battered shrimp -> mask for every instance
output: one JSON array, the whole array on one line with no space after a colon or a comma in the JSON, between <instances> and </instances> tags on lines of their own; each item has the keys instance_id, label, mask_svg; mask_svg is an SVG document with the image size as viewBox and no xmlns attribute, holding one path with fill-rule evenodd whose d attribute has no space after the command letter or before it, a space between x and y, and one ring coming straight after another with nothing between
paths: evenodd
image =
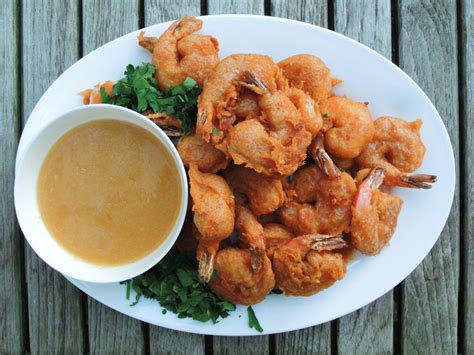
<instances>
[{"instance_id":1,"label":"battered shrimp","mask_svg":"<svg viewBox=\"0 0 474 355\"><path fill-rule=\"evenodd\" d=\"M218 252L215 259L214 268L217 272L217 276L212 278L209 283L210 288L215 294L221 298L237 304L250 305L261 302L274 287L275 283L275 278L269 258L264 253L262 265L259 271L254 271L252 267L252 255L248 249L240 249L231 247L227 247Z\"/></svg>"},{"instance_id":2,"label":"battered shrimp","mask_svg":"<svg viewBox=\"0 0 474 355\"><path fill-rule=\"evenodd\" d=\"M198 100L198 108L197 131L207 141L211 140L217 144L223 141L226 132L232 127L236 120L235 105L241 91L246 88L240 84L242 74L246 71L250 71L263 82L270 92L274 92L278 89L287 88L287 84L281 72L273 62L271 58L265 55L247 54L237 54L229 56L221 61L212 72L208 79L204 84L202 92Z\"/></svg>"},{"instance_id":3,"label":"battered shrimp","mask_svg":"<svg viewBox=\"0 0 474 355\"><path fill-rule=\"evenodd\" d=\"M301 118L306 130L311 133L311 137L314 138L320 131L322 127L323 123L322 117L320 112L319 107L312 98L303 91L299 89L295 88L289 88L285 93L301 114Z\"/></svg>"},{"instance_id":4,"label":"battered shrimp","mask_svg":"<svg viewBox=\"0 0 474 355\"><path fill-rule=\"evenodd\" d=\"M421 139L420 133L420 129L422 125L422 120L418 119L412 122L407 122L402 119L388 116L383 116L374 121L375 134L372 140L363 150L357 160L358 163L361 168L370 168L381 167L385 169L384 185L430 189L432 183L436 182L436 176L432 175L419 174L407 175L421 166L426 150Z\"/></svg>"},{"instance_id":5,"label":"battered shrimp","mask_svg":"<svg viewBox=\"0 0 474 355\"><path fill-rule=\"evenodd\" d=\"M340 82L330 77L330 70L321 59L315 56L307 54L300 54L288 58L278 63L278 66L282 69L285 76L288 80L291 87L295 87L303 90L311 96L315 102L319 102L332 96L331 90L333 86Z\"/></svg>"},{"instance_id":6,"label":"battered shrimp","mask_svg":"<svg viewBox=\"0 0 474 355\"><path fill-rule=\"evenodd\" d=\"M181 139L176 146L184 165L188 168L190 164L196 164L198 168L201 172L215 173L218 171L226 168L229 162L228 158L221 151L216 149L213 145L203 140L199 135L191 134Z\"/></svg>"},{"instance_id":7,"label":"battered shrimp","mask_svg":"<svg viewBox=\"0 0 474 355\"><path fill-rule=\"evenodd\" d=\"M249 202L249 206L253 213L257 216L270 213L278 209L285 202L285 192L284 194L282 183L280 179L266 176L258 173L251 169L240 166L233 166L225 171L225 177L230 186L235 190L247 196Z\"/></svg>"},{"instance_id":8,"label":"battered shrimp","mask_svg":"<svg viewBox=\"0 0 474 355\"><path fill-rule=\"evenodd\" d=\"M247 247L251 254L251 265L253 271L259 271L262 266L263 261L263 257L265 254L265 242L263 232L263 228L251 211L245 207L237 204L236 209L236 213L235 228L240 235L240 240Z\"/></svg>"},{"instance_id":9,"label":"battered shrimp","mask_svg":"<svg viewBox=\"0 0 474 355\"><path fill-rule=\"evenodd\" d=\"M275 249L273 256L273 268L276 280L276 287L282 290L285 295L304 296L310 296L330 286L345 276L346 270L346 264L342 255L338 253L332 252L332 250L345 247L347 243L340 237L336 237L325 235L311 234L297 237L292 239L286 243Z\"/></svg>"},{"instance_id":10,"label":"battered shrimp","mask_svg":"<svg viewBox=\"0 0 474 355\"><path fill-rule=\"evenodd\" d=\"M263 116L259 119L250 119L240 122L231 129L227 138L227 146L229 154L237 165L244 164L258 172L267 175L291 175L303 162L306 157L306 150L311 141L311 133L307 131L300 112L290 99L281 91L271 92L269 88L265 86L264 82L255 76L254 73L246 72L246 75L255 87L256 91L262 93L259 103Z\"/></svg>"},{"instance_id":11,"label":"battered shrimp","mask_svg":"<svg viewBox=\"0 0 474 355\"><path fill-rule=\"evenodd\" d=\"M402 199L396 196L385 193L378 189L384 178L384 170L381 168L375 168L370 173L366 179L360 185L352 209L352 217L351 228L352 242L355 248L368 255L373 255L378 254L383 247L388 243L395 231L397 223L397 219L403 203Z\"/></svg>"},{"instance_id":12,"label":"battered shrimp","mask_svg":"<svg viewBox=\"0 0 474 355\"><path fill-rule=\"evenodd\" d=\"M374 135L374 124L370 114L365 104L353 101L346 97L338 97L334 96L320 103L320 110L327 118L331 125L325 134L325 139L324 146L328 152L338 158L347 159L352 159L358 156L362 150L372 139Z\"/></svg>"},{"instance_id":13,"label":"battered shrimp","mask_svg":"<svg viewBox=\"0 0 474 355\"><path fill-rule=\"evenodd\" d=\"M219 61L218 56L218 42L214 37L210 36L193 34L202 28L202 21L193 17L184 17L174 22L159 38L153 37L145 37L142 31L138 37L140 46L149 50L152 54L152 63L157 69L155 76L161 89L164 90L182 83L187 76L192 77L201 86L212 71Z\"/></svg>"},{"instance_id":14,"label":"battered shrimp","mask_svg":"<svg viewBox=\"0 0 474 355\"><path fill-rule=\"evenodd\" d=\"M226 181L221 177L214 174L200 172L196 164L191 164L189 169L190 187L191 196L193 200L194 222L201 235L201 240L222 240L227 238L232 232L234 228L234 197Z\"/></svg>"},{"instance_id":15,"label":"battered shrimp","mask_svg":"<svg viewBox=\"0 0 474 355\"><path fill-rule=\"evenodd\" d=\"M338 235L345 231L349 231L349 227L351 219L351 208L357 188L351 176L346 173L342 173L340 177L335 179L327 176L318 168L314 165L303 168L296 173L290 187L294 190L295 196L295 200L289 200L280 210L280 216L283 223L297 234L325 234Z\"/></svg>"},{"instance_id":16,"label":"battered shrimp","mask_svg":"<svg viewBox=\"0 0 474 355\"><path fill-rule=\"evenodd\" d=\"M281 245L287 242L294 237L294 234L287 228L284 225L276 223L270 223L263 226L263 232L265 239L266 252L268 257L272 259L275 249Z\"/></svg>"}]
</instances>

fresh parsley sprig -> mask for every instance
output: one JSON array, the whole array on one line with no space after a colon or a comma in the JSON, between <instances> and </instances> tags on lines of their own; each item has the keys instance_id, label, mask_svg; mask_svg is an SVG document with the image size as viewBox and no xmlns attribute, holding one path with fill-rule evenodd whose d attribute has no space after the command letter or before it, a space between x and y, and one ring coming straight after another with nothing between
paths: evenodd
<instances>
[{"instance_id":1,"label":"fresh parsley sprig","mask_svg":"<svg viewBox=\"0 0 474 355\"><path fill-rule=\"evenodd\" d=\"M171 251L159 264L146 273L125 282L128 288L135 290L136 296L133 306L143 297L157 300L164 309L177 314L179 318L191 318L198 321L205 322L210 320L216 324L220 318L226 318L230 312L236 309L235 305L219 298L211 291L207 285L201 282L198 276L196 262L187 256L176 251Z\"/></svg>"},{"instance_id":2,"label":"fresh parsley sprig","mask_svg":"<svg viewBox=\"0 0 474 355\"><path fill-rule=\"evenodd\" d=\"M112 96L108 94L104 88L100 89L101 97L103 103L111 104L126 107L138 112L143 113L149 111L163 113L174 116L180 120L183 134L188 134L196 124L197 110L197 100L200 93L201 89L193 79L188 76L182 83L163 92L159 90L155 76L156 69L151 63L144 63L136 67L129 64L124 73L124 77L114 84L112 90Z\"/></svg>"}]
</instances>

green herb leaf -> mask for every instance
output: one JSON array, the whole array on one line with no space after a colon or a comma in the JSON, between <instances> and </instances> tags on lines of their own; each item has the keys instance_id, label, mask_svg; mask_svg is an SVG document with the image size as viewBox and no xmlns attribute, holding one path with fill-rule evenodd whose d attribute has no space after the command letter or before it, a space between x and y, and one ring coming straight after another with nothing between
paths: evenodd
<instances>
[{"instance_id":1,"label":"green herb leaf","mask_svg":"<svg viewBox=\"0 0 474 355\"><path fill-rule=\"evenodd\" d=\"M112 89L113 96L108 95L104 88L100 88L102 102L115 105L126 107L140 113L150 112L158 112L173 115L181 121L182 127L183 135L187 135L193 128L196 124L197 114L197 100L201 90L193 78L187 77L182 83L163 92L158 89L157 82L154 76L156 69L151 63L144 63L136 67L129 64L124 73L124 77L115 83Z\"/></svg>"},{"instance_id":2,"label":"green herb leaf","mask_svg":"<svg viewBox=\"0 0 474 355\"><path fill-rule=\"evenodd\" d=\"M202 283L199 279L197 271L197 264L196 260L174 250L172 250L158 265L144 274L137 277L129 281L132 289L136 292L136 298L134 304L142 297L153 299L157 300L162 308L176 314L180 318L191 318L203 322L211 321L215 324L221 318L227 317L230 311L234 311L236 308L234 304L219 298L211 291L207 284Z\"/></svg>"},{"instance_id":3,"label":"green herb leaf","mask_svg":"<svg viewBox=\"0 0 474 355\"><path fill-rule=\"evenodd\" d=\"M328 118L329 116L329 114L327 113L323 113L322 116L324 118Z\"/></svg>"},{"instance_id":4,"label":"green herb leaf","mask_svg":"<svg viewBox=\"0 0 474 355\"><path fill-rule=\"evenodd\" d=\"M220 130L214 127L212 129L212 134L215 135L219 135L220 131Z\"/></svg>"},{"instance_id":5,"label":"green herb leaf","mask_svg":"<svg viewBox=\"0 0 474 355\"><path fill-rule=\"evenodd\" d=\"M248 315L248 324L250 328L255 328L259 333L263 332L263 329L260 324L256 316L252 307L250 305L247 309Z\"/></svg>"}]
</instances>

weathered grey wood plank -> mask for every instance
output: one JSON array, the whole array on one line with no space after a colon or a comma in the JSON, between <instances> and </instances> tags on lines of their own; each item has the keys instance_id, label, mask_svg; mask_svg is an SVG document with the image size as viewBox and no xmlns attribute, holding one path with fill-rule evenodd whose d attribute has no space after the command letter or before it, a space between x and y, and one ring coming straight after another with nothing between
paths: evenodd
<instances>
[{"instance_id":1,"label":"weathered grey wood plank","mask_svg":"<svg viewBox=\"0 0 474 355\"><path fill-rule=\"evenodd\" d=\"M264 15L264 0L208 0L208 14L247 14Z\"/></svg>"},{"instance_id":2,"label":"weathered grey wood plank","mask_svg":"<svg viewBox=\"0 0 474 355\"><path fill-rule=\"evenodd\" d=\"M461 127L461 133L464 144L464 183L461 188L464 192L463 196L464 224L463 242L464 264L460 266L464 271L464 279L460 281L464 283L464 293L463 297L464 301L464 329L458 330L463 332L464 344L460 344L464 348L459 350L465 354L474 353L474 234L474 177L472 174L474 167L474 92L473 88L474 84L474 7L474 2L471 0L462 1L461 12L461 42L462 48L459 49L462 55L461 82L461 98L463 105L463 114L460 121Z\"/></svg>"},{"instance_id":3,"label":"weathered grey wood plank","mask_svg":"<svg viewBox=\"0 0 474 355\"><path fill-rule=\"evenodd\" d=\"M305 22L324 27L328 27L328 8L326 0L298 0L294 1L276 0L271 0L270 4L271 10L271 16L287 18Z\"/></svg>"},{"instance_id":4,"label":"weathered grey wood plank","mask_svg":"<svg viewBox=\"0 0 474 355\"><path fill-rule=\"evenodd\" d=\"M331 324L327 323L318 326L292 332L279 334L275 335L275 352L279 354L296 353L294 354L317 353L329 353L331 350ZM271 0L271 15L274 16L293 19L310 23L324 27L328 27L328 10L327 1L323 0L308 0L310 1L301 0L290 2L282 0Z\"/></svg>"},{"instance_id":5,"label":"weathered grey wood plank","mask_svg":"<svg viewBox=\"0 0 474 355\"><path fill-rule=\"evenodd\" d=\"M98 302L89 297L88 303L89 347L91 353L109 352L114 353L143 353L145 349L145 338L141 322L117 312ZM122 35L135 30L139 28L139 0L117 0L113 2L106 0L84 0L82 9L83 51L85 55L98 47Z\"/></svg>"},{"instance_id":6,"label":"weathered grey wood plank","mask_svg":"<svg viewBox=\"0 0 474 355\"><path fill-rule=\"evenodd\" d=\"M150 326L149 336L150 346L150 353L155 354L204 354L205 348L205 336L180 332L155 326ZM185 16L200 16L201 3L197 0L183 0L179 1L169 0L145 0L144 6L145 26L149 26L155 24L175 19Z\"/></svg>"},{"instance_id":7,"label":"weathered grey wood plank","mask_svg":"<svg viewBox=\"0 0 474 355\"><path fill-rule=\"evenodd\" d=\"M402 288L402 351L406 353L420 352L425 353L457 353L457 346L459 254L459 192L457 184L454 202L448 222L440 238L431 252L420 266L405 281ZM434 2L407 0L401 0L398 7L399 35L399 58L401 68L414 79L433 101L446 125L452 142L458 167L459 142L458 137L458 84L456 18L456 1L438 1Z\"/></svg>"},{"instance_id":8,"label":"weathered grey wood plank","mask_svg":"<svg viewBox=\"0 0 474 355\"><path fill-rule=\"evenodd\" d=\"M116 354L143 354L145 351L145 343L143 329L141 322L117 312L90 298L88 310L89 316L89 345L91 354L111 353Z\"/></svg>"},{"instance_id":9,"label":"weathered grey wood plank","mask_svg":"<svg viewBox=\"0 0 474 355\"><path fill-rule=\"evenodd\" d=\"M369 305L338 320L337 349L342 353L359 353L363 354L372 353L393 353L393 293L391 291L382 297ZM391 12L389 0L376 1L362 0L353 1L349 0L337 0L334 4L334 17L335 31L352 38L370 47L390 59L391 55Z\"/></svg>"},{"instance_id":10,"label":"weathered grey wood plank","mask_svg":"<svg viewBox=\"0 0 474 355\"><path fill-rule=\"evenodd\" d=\"M22 51L23 55L22 66L22 78L24 98L23 103L23 116L25 120L39 98L57 76L78 59L79 33L78 1L40 0L39 1L22 1L22 16L23 32ZM82 353L84 349L84 337L82 317L81 296L80 291L42 261L29 246L26 246L26 275L28 295L30 349L32 353L44 352L67 353Z\"/></svg>"},{"instance_id":11,"label":"weathered grey wood plank","mask_svg":"<svg viewBox=\"0 0 474 355\"><path fill-rule=\"evenodd\" d=\"M22 322L24 305L22 303L22 269L21 262L23 253L14 210L13 196L14 169L16 150L18 141L20 122L18 72L19 49L18 36L19 30L17 1L13 0L0 2L0 81L3 85L3 91L0 101L0 154L2 158L0 162L0 194L2 198L0 202L0 305L0 340L0 353L11 353L24 351L24 335Z\"/></svg>"}]
</instances>

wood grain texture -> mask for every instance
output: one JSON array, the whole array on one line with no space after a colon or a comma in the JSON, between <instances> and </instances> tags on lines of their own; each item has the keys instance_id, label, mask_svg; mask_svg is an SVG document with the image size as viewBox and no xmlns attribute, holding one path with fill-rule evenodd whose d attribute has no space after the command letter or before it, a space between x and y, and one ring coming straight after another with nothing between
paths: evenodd
<instances>
[{"instance_id":1,"label":"wood grain texture","mask_svg":"<svg viewBox=\"0 0 474 355\"><path fill-rule=\"evenodd\" d=\"M290 353L298 354L329 353L331 350L331 325L329 322L318 326L292 332L279 334L275 334L275 352L278 354L285 354ZM282 0L272 0L270 5L271 11L271 15L274 16L293 19L310 23L324 27L328 27L328 8L327 1L323 0L299 0L290 2Z\"/></svg>"},{"instance_id":2,"label":"wood grain texture","mask_svg":"<svg viewBox=\"0 0 474 355\"><path fill-rule=\"evenodd\" d=\"M456 193L448 222L435 246L423 262L405 281L402 288L402 351L409 353L419 352L426 353L457 353L457 347L459 255L459 184L456 184ZM399 35L399 60L401 68L417 82L434 103L446 125L453 145L457 167L459 162L458 155L459 150L458 129L458 86L456 19L456 5L454 1L425 1L401 0L398 9Z\"/></svg>"},{"instance_id":3,"label":"wood grain texture","mask_svg":"<svg viewBox=\"0 0 474 355\"><path fill-rule=\"evenodd\" d=\"M210 15L215 14L247 14L264 15L264 0L208 0L208 12Z\"/></svg>"},{"instance_id":4,"label":"wood grain texture","mask_svg":"<svg viewBox=\"0 0 474 355\"><path fill-rule=\"evenodd\" d=\"M205 350L205 336L181 332L155 326L150 326L149 333L149 346L151 354L204 354ZM145 26L149 26L155 24L176 19L185 16L200 16L201 1L185 0L176 1L172 0L145 0L144 6Z\"/></svg>"},{"instance_id":5,"label":"wood grain texture","mask_svg":"<svg viewBox=\"0 0 474 355\"><path fill-rule=\"evenodd\" d=\"M18 36L19 32L18 13L18 3L13 0L0 2L0 81L3 85L3 90L0 102L0 157L0 193L2 197L0 203L0 337L0 353L23 352L24 337L28 335L23 333L23 308L27 306L22 304L22 268L21 264L22 252L21 241L15 215L13 200L14 166L20 126L18 71L19 49Z\"/></svg>"},{"instance_id":6,"label":"wood grain texture","mask_svg":"<svg viewBox=\"0 0 474 355\"><path fill-rule=\"evenodd\" d=\"M144 18L145 26L149 26L160 23L180 18L186 16L199 16L201 13L201 2L198 0L144 0Z\"/></svg>"},{"instance_id":7,"label":"wood grain texture","mask_svg":"<svg viewBox=\"0 0 474 355\"><path fill-rule=\"evenodd\" d=\"M267 354L269 351L269 336L255 336L253 337L213 337L213 350L215 354ZM232 13L237 14L249 14L264 15L264 0L248 0L242 1L232 0L224 1L208 0L208 15ZM247 321L242 319L237 320L238 321Z\"/></svg>"},{"instance_id":8,"label":"wood grain texture","mask_svg":"<svg viewBox=\"0 0 474 355\"><path fill-rule=\"evenodd\" d=\"M462 58L461 79L461 100L463 108L460 124L462 128L460 132L464 146L464 175L462 176L464 183L461 187L463 192L461 201L463 201L463 217L464 232L462 236L464 257L464 265L460 266L464 269L464 279L460 281L464 283L464 288L463 303L464 313L460 316L464 316L464 329L459 329L463 333L464 344L459 344L464 347L461 351L466 354L474 353L474 233L474 177L472 173L474 169L474 87L474 1L470 0L464 0L461 5L461 44L462 48L460 48Z\"/></svg>"},{"instance_id":9,"label":"wood grain texture","mask_svg":"<svg viewBox=\"0 0 474 355\"><path fill-rule=\"evenodd\" d=\"M293 1L279 0L273 0L270 2L271 16L273 16L292 19L309 23L323 27L328 27L328 9L326 0L297 0Z\"/></svg>"},{"instance_id":10,"label":"wood grain texture","mask_svg":"<svg viewBox=\"0 0 474 355\"><path fill-rule=\"evenodd\" d=\"M113 310L94 300L89 297L89 305L88 309L89 317L89 346L91 354L111 353L114 354L143 354L145 351L145 345L143 329L141 322L131 317L126 316L118 312Z\"/></svg>"},{"instance_id":11,"label":"wood grain texture","mask_svg":"<svg viewBox=\"0 0 474 355\"><path fill-rule=\"evenodd\" d=\"M139 7L140 5L139 0L115 0L112 2L109 0L83 0L82 5L82 28L83 54L85 55L100 46L112 40L130 32L137 30L139 27Z\"/></svg>"},{"instance_id":12,"label":"wood grain texture","mask_svg":"<svg viewBox=\"0 0 474 355\"><path fill-rule=\"evenodd\" d=\"M373 353L393 353L393 292L391 291L378 300L359 310L339 319L338 323L337 348L342 353L358 353L362 354ZM391 42L391 12L389 0L376 1L362 0L337 0L334 4L334 17L335 31L341 33L366 45L390 59L392 47Z\"/></svg>"},{"instance_id":13,"label":"wood grain texture","mask_svg":"<svg viewBox=\"0 0 474 355\"><path fill-rule=\"evenodd\" d=\"M79 37L78 1L38 0L38 1L22 1L22 20L23 32L22 51L23 55L22 66L23 106L22 110L24 119L28 116L37 101L53 80L78 59ZM82 318L81 293L61 275L45 264L28 245L26 245L25 258L29 316L30 349L32 353L44 352L65 353L84 353L84 335Z\"/></svg>"},{"instance_id":14,"label":"wood grain texture","mask_svg":"<svg viewBox=\"0 0 474 355\"><path fill-rule=\"evenodd\" d=\"M92 354L105 352L118 353L143 353L145 349L145 338L142 323L139 321L124 315L88 297L89 350ZM106 43L125 34L138 29L139 25L139 0L117 0L113 2L106 0L83 0L82 7L82 29L83 53L86 54Z\"/></svg>"}]
</instances>

